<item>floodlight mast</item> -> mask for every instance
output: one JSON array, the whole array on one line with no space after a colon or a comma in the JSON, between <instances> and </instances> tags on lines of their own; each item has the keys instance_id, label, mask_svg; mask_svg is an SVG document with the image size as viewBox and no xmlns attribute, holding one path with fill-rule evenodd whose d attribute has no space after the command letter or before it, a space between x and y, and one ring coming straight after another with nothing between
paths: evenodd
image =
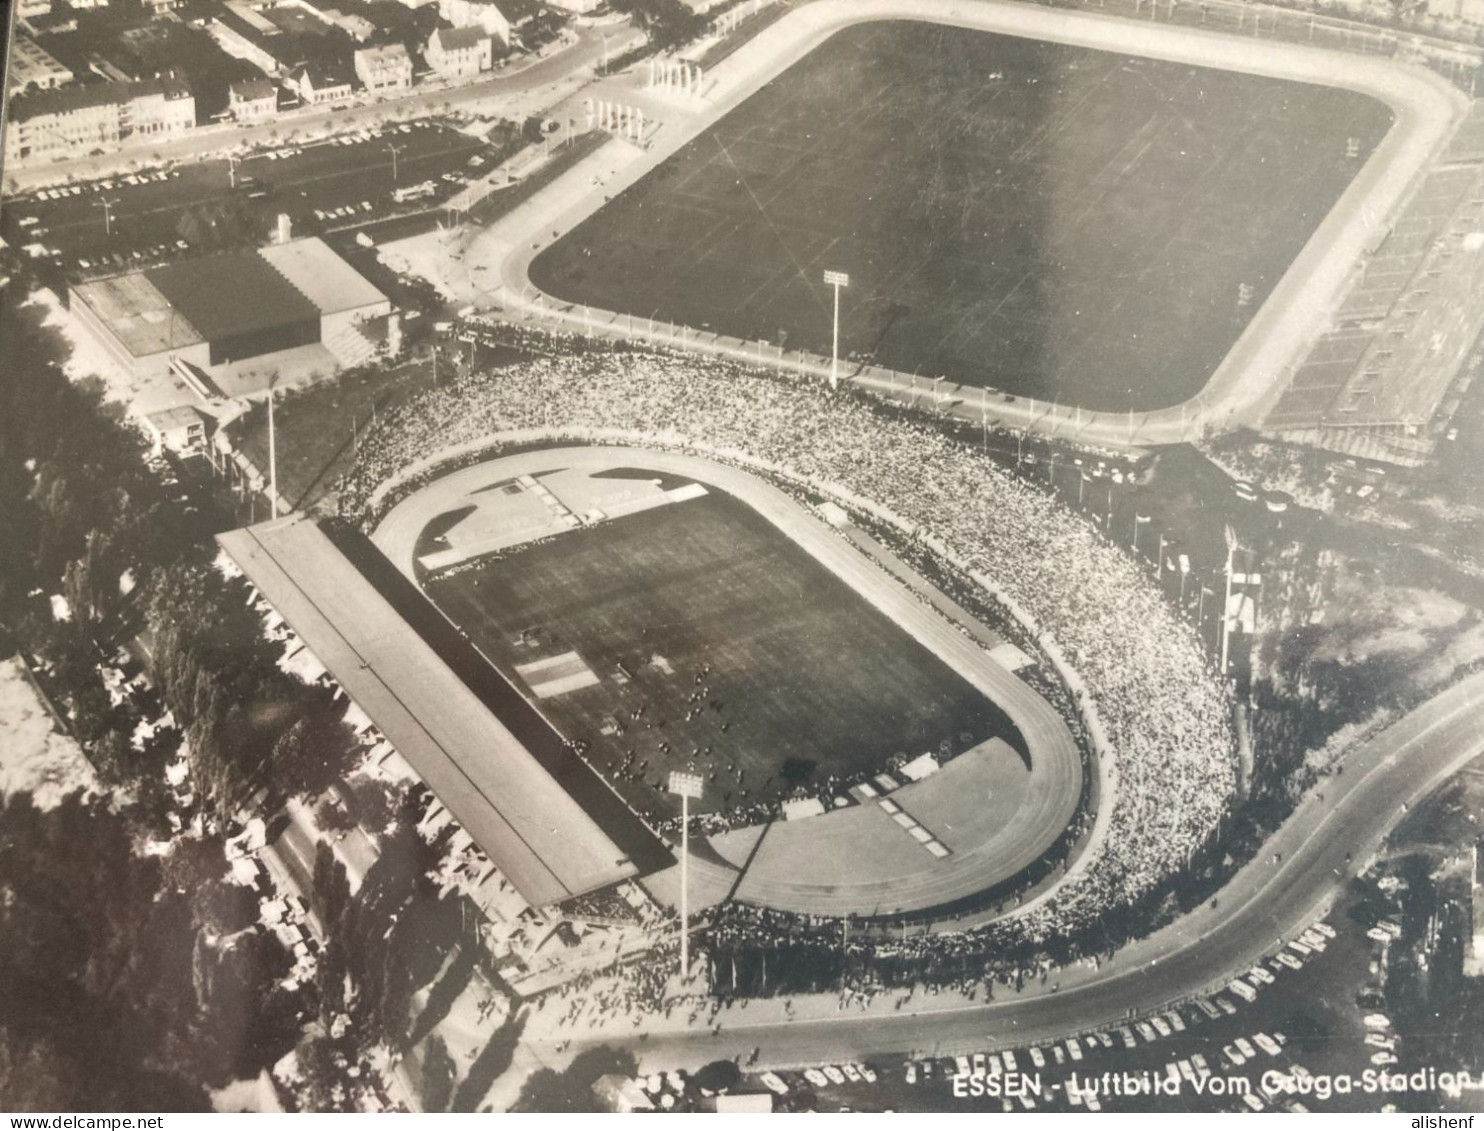
<instances>
[{"instance_id":1,"label":"floodlight mast","mask_svg":"<svg viewBox=\"0 0 1484 1131\"><path fill-rule=\"evenodd\" d=\"M689 921L688 898L688 802L693 797L698 799L702 796L703 782L699 774L673 772L669 775L668 790L673 794L678 794L682 801L681 887L680 914L680 973L682 985L689 979L689 948L688 939Z\"/></svg>"},{"instance_id":2,"label":"floodlight mast","mask_svg":"<svg viewBox=\"0 0 1484 1131\"><path fill-rule=\"evenodd\" d=\"M823 273L824 283L833 287L834 293L831 380L831 389L838 389L839 377L839 328L840 290L849 285L849 277L846 272L828 270Z\"/></svg>"}]
</instances>

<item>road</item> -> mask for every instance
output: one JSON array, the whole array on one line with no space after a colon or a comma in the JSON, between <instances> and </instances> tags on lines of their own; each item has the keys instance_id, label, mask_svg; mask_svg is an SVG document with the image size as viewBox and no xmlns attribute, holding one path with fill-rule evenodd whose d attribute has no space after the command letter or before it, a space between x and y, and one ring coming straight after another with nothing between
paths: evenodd
<instances>
[{"instance_id":1,"label":"road","mask_svg":"<svg viewBox=\"0 0 1484 1131\"><path fill-rule=\"evenodd\" d=\"M444 107L467 108L491 99L489 110L508 118L533 113L565 97L592 77L592 66L605 55L604 32L579 27L575 41L546 56L475 83L457 87L417 87L407 96L351 105L342 110L304 110L276 115L271 121L245 126L230 124L201 127L184 136L169 140L149 139L100 157L85 157L26 168L6 169L7 192L13 193L78 179L88 179L124 173L140 165L185 161L282 142L291 136L302 140L313 136L379 126L389 119L405 119L442 111ZM637 34L626 26L607 32L607 49L619 52L626 36Z\"/></svg>"},{"instance_id":2,"label":"road","mask_svg":"<svg viewBox=\"0 0 1484 1131\"><path fill-rule=\"evenodd\" d=\"M1351 752L1344 775L1326 780L1270 840L1260 857L1243 868L1220 892L1217 899L1120 953L1096 971L1080 965L1057 973L1060 988L1032 983L1022 993L988 1003L937 1005L911 1013L800 1011L798 1020L783 1021L771 1002L753 1002L746 1011L724 1010L720 1034L685 1027L680 1017L634 1030L594 1031L573 1039L564 1057L600 1043L630 1047L645 1070L700 1064L761 1049L763 1066L795 1066L888 1053L942 1054L1022 1045L1120 1022L1130 1009L1139 1014L1215 987L1271 950L1278 937L1291 937L1327 907L1358 861L1362 861L1409 807L1484 750L1478 712L1484 707L1484 672L1462 680ZM540 1046L543 1061L558 1059L550 1046Z\"/></svg>"}]
</instances>

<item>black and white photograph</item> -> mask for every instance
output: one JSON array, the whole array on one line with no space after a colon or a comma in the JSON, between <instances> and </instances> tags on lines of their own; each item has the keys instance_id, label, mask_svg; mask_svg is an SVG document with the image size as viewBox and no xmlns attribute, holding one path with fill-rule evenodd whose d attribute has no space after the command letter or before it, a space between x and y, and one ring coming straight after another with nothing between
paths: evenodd
<instances>
[{"instance_id":1,"label":"black and white photograph","mask_svg":"<svg viewBox=\"0 0 1484 1131\"><path fill-rule=\"evenodd\" d=\"M1331 1114L1401 1129L1473 1128L1484 1086L1484 0L8 0L0 172L0 1109L15 1128L187 1130L217 1115L526 1113Z\"/></svg>"}]
</instances>

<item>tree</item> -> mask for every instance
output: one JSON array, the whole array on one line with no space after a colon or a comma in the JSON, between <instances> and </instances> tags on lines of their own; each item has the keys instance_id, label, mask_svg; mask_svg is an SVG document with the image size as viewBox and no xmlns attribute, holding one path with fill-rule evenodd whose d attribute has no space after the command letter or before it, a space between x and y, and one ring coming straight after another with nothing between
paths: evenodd
<instances>
[{"instance_id":1,"label":"tree","mask_svg":"<svg viewBox=\"0 0 1484 1131\"><path fill-rule=\"evenodd\" d=\"M428 1112L443 1112L447 1110L457 1072L457 1067L441 1037L434 1035L428 1039L424 1050L421 1077L421 1097L424 1110Z\"/></svg>"},{"instance_id":2,"label":"tree","mask_svg":"<svg viewBox=\"0 0 1484 1131\"><path fill-rule=\"evenodd\" d=\"M320 802L313 812L316 825L322 830L329 833L341 833L348 832L356 827L356 820L336 800L327 797Z\"/></svg>"},{"instance_id":3,"label":"tree","mask_svg":"<svg viewBox=\"0 0 1484 1131\"><path fill-rule=\"evenodd\" d=\"M351 769L359 753L354 733L341 717L341 708L326 698L308 697L305 701L298 716L279 737L272 751L272 779L275 785L291 795L311 795L321 792Z\"/></svg>"},{"instance_id":4,"label":"tree","mask_svg":"<svg viewBox=\"0 0 1484 1131\"><path fill-rule=\"evenodd\" d=\"M550 1069L539 1069L527 1079L511 1111L516 1112L599 1112L603 1110L592 1091L592 1085L601 1076L615 1074L633 1077L637 1072L637 1063L631 1052L600 1046L580 1052L565 1071L559 1073Z\"/></svg>"}]
</instances>

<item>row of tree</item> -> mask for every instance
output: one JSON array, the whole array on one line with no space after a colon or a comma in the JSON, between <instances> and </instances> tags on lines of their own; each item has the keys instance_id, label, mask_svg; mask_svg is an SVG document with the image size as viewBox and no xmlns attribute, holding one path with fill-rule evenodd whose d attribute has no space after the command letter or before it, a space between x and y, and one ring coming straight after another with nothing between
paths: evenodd
<instances>
[{"instance_id":1,"label":"row of tree","mask_svg":"<svg viewBox=\"0 0 1484 1131\"><path fill-rule=\"evenodd\" d=\"M257 1074L296 1046L318 1010L319 986L288 987L293 958L274 934L258 925L257 896L229 878L223 840L232 818L267 813L277 795L320 792L346 769L355 749L338 703L282 673L243 583L214 569L214 533L234 520L203 496L189 509L147 462L144 439L97 381L71 382L39 306L21 304L23 269L6 262L18 277L0 297L0 335L6 362L0 401L0 637L29 654L105 783L122 787L95 801L74 797L44 812L24 796L0 797L0 1096L6 1109L191 1110L208 1106L207 1089ZM135 730L168 706L185 735L200 814L180 813L163 771L179 750L182 734L163 730L139 747ZM133 666L125 648L151 660L152 690L119 697L104 685L105 666ZM206 832L172 837L167 852L141 850L169 833L171 816ZM54 617L51 594L65 596L71 616Z\"/></svg>"}]
</instances>

